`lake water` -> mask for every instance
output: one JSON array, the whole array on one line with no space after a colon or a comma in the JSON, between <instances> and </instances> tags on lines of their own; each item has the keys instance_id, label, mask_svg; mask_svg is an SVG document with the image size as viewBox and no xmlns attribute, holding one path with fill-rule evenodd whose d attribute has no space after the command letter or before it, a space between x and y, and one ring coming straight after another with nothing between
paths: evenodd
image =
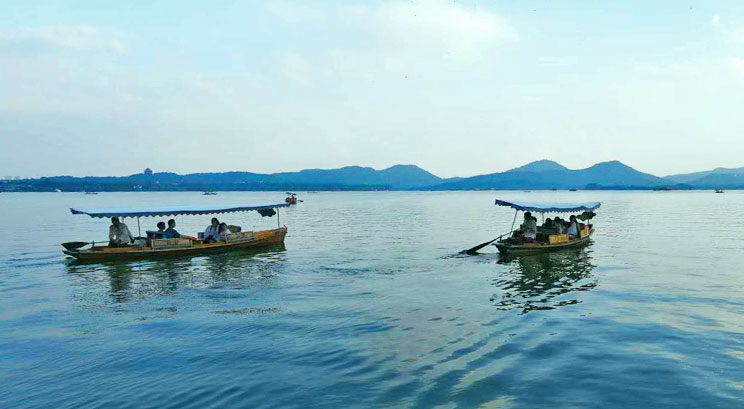
<instances>
[{"instance_id":1,"label":"lake water","mask_svg":"<svg viewBox=\"0 0 744 409\"><path fill-rule=\"evenodd\" d=\"M744 407L744 248L744 193L680 192L325 192L299 195L305 202L280 212L281 222L289 227L285 248L255 254L233 253L185 259L82 265L64 258L60 242L107 238L108 221L70 214L68 208L127 205L280 202L281 193L224 193L208 197L198 193L0 194L0 209L5 236L0 247L0 402L1 408L381 408L594 408ZM492 205L496 197L515 200L600 201L593 244L585 249L501 262L492 246L476 257L456 254L510 229L513 210ZM249 213L220 216L225 221L254 229L276 227L276 220ZM180 232L194 234L208 223L208 216L177 217ZM151 229L159 219L142 218L142 230ZM137 221L126 219L134 233Z\"/></svg>"}]
</instances>

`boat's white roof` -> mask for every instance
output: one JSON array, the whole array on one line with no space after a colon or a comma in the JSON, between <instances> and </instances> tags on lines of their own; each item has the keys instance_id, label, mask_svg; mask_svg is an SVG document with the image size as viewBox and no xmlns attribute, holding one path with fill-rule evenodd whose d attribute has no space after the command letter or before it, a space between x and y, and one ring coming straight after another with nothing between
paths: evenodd
<instances>
[{"instance_id":1,"label":"boat's white roof","mask_svg":"<svg viewBox=\"0 0 744 409\"><path fill-rule=\"evenodd\" d=\"M101 208L86 209L84 208L78 209L72 208L70 209L73 214L85 214L95 218L124 217L172 216L175 215L198 215L228 213L279 208L290 206L286 203L249 206L199 205L168 206L146 207Z\"/></svg>"},{"instance_id":2,"label":"boat's white roof","mask_svg":"<svg viewBox=\"0 0 744 409\"><path fill-rule=\"evenodd\" d=\"M518 210L544 213L545 212L559 213L566 212L592 211L595 210L601 206L600 202L567 203L563 202L540 202L518 201L508 201L496 199L495 204L501 206L508 206Z\"/></svg>"}]
</instances>

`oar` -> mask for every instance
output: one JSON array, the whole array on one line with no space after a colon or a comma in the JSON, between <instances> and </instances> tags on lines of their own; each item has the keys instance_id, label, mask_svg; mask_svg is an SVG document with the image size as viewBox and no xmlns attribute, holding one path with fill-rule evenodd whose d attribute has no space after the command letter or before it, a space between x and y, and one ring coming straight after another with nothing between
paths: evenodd
<instances>
[{"instance_id":1,"label":"oar","mask_svg":"<svg viewBox=\"0 0 744 409\"><path fill-rule=\"evenodd\" d=\"M479 250L488 245L498 240L504 236L509 234L513 232L509 232L501 235L489 241L476 246L467 250L464 250L463 253L468 254L474 254Z\"/></svg>"},{"instance_id":2,"label":"oar","mask_svg":"<svg viewBox=\"0 0 744 409\"><path fill-rule=\"evenodd\" d=\"M75 250L90 244L103 243L108 243L104 241L101 241L97 242L70 242L62 243L60 244L68 250Z\"/></svg>"}]
</instances>

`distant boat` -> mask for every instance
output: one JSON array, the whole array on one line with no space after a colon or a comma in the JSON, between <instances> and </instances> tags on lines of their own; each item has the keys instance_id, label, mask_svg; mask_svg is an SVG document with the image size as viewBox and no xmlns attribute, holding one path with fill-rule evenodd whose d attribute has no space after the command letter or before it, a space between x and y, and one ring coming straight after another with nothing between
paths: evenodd
<instances>
[{"instance_id":1,"label":"distant boat","mask_svg":"<svg viewBox=\"0 0 744 409\"><path fill-rule=\"evenodd\" d=\"M673 190L669 187L665 186L659 186L661 187L656 187L652 190L657 191L669 191Z\"/></svg>"},{"instance_id":2,"label":"distant boat","mask_svg":"<svg viewBox=\"0 0 744 409\"><path fill-rule=\"evenodd\" d=\"M89 195L96 195L99 193L95 191L85 191L84 194Z\"/></svg>"},{"instance_id":3,"label":"distant boat","mask_svg":"<svg viewBox=\"0 0 744 409\"><path fill-rule=\"evenodd\" d=\"M298 200L295 193L290 192L286 192L287 196L288 195L285 199L285 203L286 203L290 205L296 205L298 202Z\"/></svg>"},{"instance_id":4,"label":"distant boat","mask_svg":"<svg viewBox=\"0 0 744 409\"><path fill-rule=\"evenodd\" d=\"M724 193L724 191L720 189L716 189L715 192L716 193Z\"/></svg>"},{"instance_id":5,"label":"distant boat","mask_svg":"<svg viewBox=\"0 0 744 409\"><path fill-rule=\"evenodd\" d=\"M53 190L57 193L59 193L63 191L60 189L57 189Z\"/></svg>"},{"instance_id":6,"label":"distant boat","mask_svg":"<svg viewBox=\"0 0 744 409\"><path fill-rule=\"evenodd\" d=\"M203 195L217 195L217 192L213 191L205 191L204 190Z\"/></svg>"},{"instance_id":7,"label":"distant boat","mask_svg":"<svg viewBox=\"0 0 744 409\"><path fill-rule=\"evenodd\" d=\"M574 192L578 190L574 188L570 188L572 189L570 189L568 190Z\"/></svg>"}]
</instances>

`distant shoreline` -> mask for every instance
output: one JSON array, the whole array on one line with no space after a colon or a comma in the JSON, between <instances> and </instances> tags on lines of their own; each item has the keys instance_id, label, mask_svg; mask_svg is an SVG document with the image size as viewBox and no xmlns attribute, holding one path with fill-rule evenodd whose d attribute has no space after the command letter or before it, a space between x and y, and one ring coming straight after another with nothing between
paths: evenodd
<instances>
[{"instance_id":1,"label":"distant shoreline","mask_svg":"<svg viewBox=\"0 0 744 409\"><path fill-rule=\"evenodd\" d=\"M196 173L182 175L170 172L154 172L149 168L140 173L127 176L109 177L88 176L84 177L60 176L21 179L9 178L0 181L0 191L51 192L58 191L71 192L184 191L427 191L532 190L538 191L567 190L571 189L592 191L605 190L737 190L744 189L744 168L718 168L707 171L661 177L639 171L618 161L601 162L584 169L571 169L550 160L540 160L520 167L502 172L465 177L441 178L415 165L396 165L379 171L370 167L352 166L335 169L308 169L300 171L263 174L240 171L215 173Z\"/></svg>"}]
</instances>

